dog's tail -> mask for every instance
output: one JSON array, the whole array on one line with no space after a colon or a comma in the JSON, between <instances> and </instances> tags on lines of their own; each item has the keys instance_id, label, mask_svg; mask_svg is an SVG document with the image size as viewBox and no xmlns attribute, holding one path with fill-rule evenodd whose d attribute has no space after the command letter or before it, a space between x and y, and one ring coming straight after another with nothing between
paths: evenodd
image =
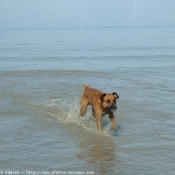
<instances>
[{"instance_id":1,"label":"dog's tail","mask_svg":"<svg viewBox=\"0 0 175 175\"><path fill-rule=\"evenodd\" d=\"M84 85L84 90L85 90L90 87L88 85Z\"/></svg>"}]
</instances>

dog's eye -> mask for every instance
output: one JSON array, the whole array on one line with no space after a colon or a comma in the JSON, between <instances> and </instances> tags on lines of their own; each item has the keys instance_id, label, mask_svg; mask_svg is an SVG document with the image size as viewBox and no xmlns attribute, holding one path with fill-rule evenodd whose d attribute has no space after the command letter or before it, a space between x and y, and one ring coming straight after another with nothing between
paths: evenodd
<instances>
[{"instance_id":1,"label":"dog's eye","mask_svg":"<svg viewBox=\"0 0 175 175\"><path fill-rule=\"evenodd\" d=\"M108 103L110 103L110 100L105 101Z\"/></svg>"}]
</instances>

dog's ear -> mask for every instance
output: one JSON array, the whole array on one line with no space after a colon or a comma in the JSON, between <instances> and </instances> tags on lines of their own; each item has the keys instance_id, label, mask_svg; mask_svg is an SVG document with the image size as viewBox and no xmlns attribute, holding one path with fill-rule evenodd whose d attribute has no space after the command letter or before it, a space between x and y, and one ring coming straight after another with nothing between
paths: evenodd
<instances>
[{"instance_id":1,"label":"dog's ear","mask_svg":"<svg viewBox=\"0 0 175 175\"><path fill-rule=\"evenodd\" d=\"M117 93L115 92L112 93L117 100L119 97Z\"/></svg>"},{"instance_id":2,"label":"dog's ear","mask_svg":"<svg viewBox=\"0 0 175 175\"><path fill-rule=\"evenodd\" d=\"M100 97L101 102L105 101L104 100L104 98L106 95L104 92Z\"/></svg>"}]
</instances>

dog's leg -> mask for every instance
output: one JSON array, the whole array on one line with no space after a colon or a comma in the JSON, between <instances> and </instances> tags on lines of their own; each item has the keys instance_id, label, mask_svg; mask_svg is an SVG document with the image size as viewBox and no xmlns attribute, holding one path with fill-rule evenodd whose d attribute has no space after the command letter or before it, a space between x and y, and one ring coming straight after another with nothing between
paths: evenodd
<instances>
[{"instance_id":1,"label":"dog's leg","mask_svg":"<svg viewBox=\"0 0 175 175\"><path fill-rule=\"evenodd\" d=\"M111 122L111 126L113 130L116 130L117 128L116 120L114 116L113 117L113 113L109 113L109 118Z\"/></svg>"},{"instance_id":2,"label":"dog's leg","mask_svg":"<svg viewBox=\"0 0 175 175\"><path fill-rule=\"evenodd\" d=\"M84 116L86 112L88 104L89 104L88 99L84 97L83 96L80 102L81 107L80 110L80 116Z\"/></svg>"},{"instance_id":3,"label":"dog's leg","mask_svg":"<svg viewBox=\"0 0 175 175\"><path fill-rule=\"evenodd\" d=\"M101 123L101 119L97 119L97 128L100 132L102 130Z\"/></svg>"},{"instance_id":4,"label":"dog's leg","mask_svg":"<svg viewBox=\"0 0 175 175\"><path fill-rule=\"evenodd\" d=\"M95 110L92 106L92 114L95 119Z\"/></svg>"},{"instance_id":5,"label":"dog's leg","mask_svg":"<svg viewBox=\"0 0 175 175\"><path fill-rule=\"evenodd\" d=\"M101 127L101 119L100 114L96 113L95 109L96 108L92 107L92 114L95 119L96 119L97 128L100 132L102 128Z\"/></svg>"},{"instance_id":6,"label":"dog's leg","mask_svg":"<svg viewBox=\"0 0 175 175\"><path fill-rule=\"evenodd\" d=\"M101 131L102 131L102 128L101 123L102 117L101 113L98 113L94 111L94 115L96 119L97 127L98 130Z\"/></svg>"}]
</instances>

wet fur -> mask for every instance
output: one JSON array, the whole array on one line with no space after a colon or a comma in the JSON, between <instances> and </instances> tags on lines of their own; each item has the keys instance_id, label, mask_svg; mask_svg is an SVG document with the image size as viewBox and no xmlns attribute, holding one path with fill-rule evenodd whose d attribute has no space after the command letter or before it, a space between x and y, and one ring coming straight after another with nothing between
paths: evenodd
<instances>
[{"instance_id":1,"label":"wet fur","mask_svg":"<svg viewBox=\"0 0 175 175\"><path fill-rule=\"evenodd\" d=\"M115 92L108 94L102 92L97 89L91 88L87 85L85 85L84 88L84 93L80 101L81 108L80 109L80 116L84 116L86 112L88 105L91 105L92 107L92 113L97 122L97 126L98 130L100 130L102 129L101 125L102 117L107 114L109 115L109 118L111 122L111 125L112 129L116 130L117 128L116 121L114 116L113 113L117 108L116 103L116 99L120 98L119 97Z\"/></svg>"}]
</instances>

